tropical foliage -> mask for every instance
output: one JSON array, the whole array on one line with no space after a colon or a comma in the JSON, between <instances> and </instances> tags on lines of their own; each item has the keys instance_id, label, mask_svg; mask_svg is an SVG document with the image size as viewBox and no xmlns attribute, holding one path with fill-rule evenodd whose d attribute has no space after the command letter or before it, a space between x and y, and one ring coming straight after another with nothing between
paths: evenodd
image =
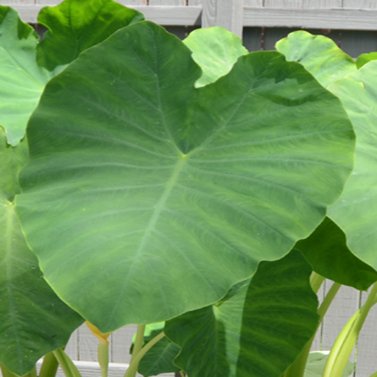
<instances>
[{"instance_id":1,"label":"tropical foliage","mask_svg":"<svg viewBox=\"0 0 377 377\"><path fill-rule=\"evenodd\" d=\"M277 52L248 52L238 38L222 28L196 29L183 42L137 12L109 0L64 0L60 5L42 9L38 21L46 30L41 37L9 7L0 6L0 225L0 365L4 376L35 374L36 361L45 355L39 376L52 377L59 363L68 377L79 377L79 372L63 350L71 334L84 320L99 340L98 353L103 377L108 375L108 337L111 332L127 324L138 324L127 377L173 372L192 377L295 377L306 376L341 377L350 373L348 360L370 308L377 302L377 259L373 248L377 243L374 222L377 215L376 135L377 114L377 62L373 53L352 60L329 39L296 31L277 44ZM309 354L312 339L340 284L366 289L373 286L365 305L352 317L328 355ZM325 277L336 282L319 307L316 293Z\"/></svg>"}]
</instances>

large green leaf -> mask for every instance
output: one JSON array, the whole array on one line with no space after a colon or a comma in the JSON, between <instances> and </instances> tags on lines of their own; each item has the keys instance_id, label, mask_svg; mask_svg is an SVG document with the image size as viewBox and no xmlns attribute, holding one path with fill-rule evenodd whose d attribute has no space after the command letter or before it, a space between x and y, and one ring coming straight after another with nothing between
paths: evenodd
<instances>
[{"instance_id":1,"label":"large green leaf","mask_svg":"<svg viewBox=\"0 0 377 377\"><path fill-rule=\"evenodd\" d=\"M306 239L298 242L295 248L301 251L314 270L321 275L342 284L349 285L361 290L365 290L377 280L377 272L359 259L347 248L345 235L333 221L326 217L322 224Z\"/></svg>"},{"instance_id":2,"label":"large green leaf","mask_svg":"<svg viewBox=\"0 0 377 377\"><path fill-rule=\"evenodd\" d=\"M38 60L39 64L51 70L60 65L67 64L74 60L84 50L104 40L118 29L143 19L143 16L135 10L127 8L111 0L65 0L56 6L43 8L38 16L38 23L44 26L48 29L42 41L38 47Z\"/></svg>"},{"instance_id":3,"label":"large green leaf","mask_svg":"<svg viewBox=\"0 0 377 377\"><path fill-rule=\"evenodd\" d=\"M333 43L324 37L314 37L307 33L296 32L292 34L286 39L278 43L277 48L287 56L288 60L299 60L315 77L320 66L321 68L321 79L323 84L340 99L353 125L356 135L355 163L353 171L340 198L329 208L329 216L346 234L348 246L355 255L373 268L377 270L377 256L376 252L377 236L375 229L375 224L377 220L377 61L371 61L363 66L358 70L354 61L350 67L349 58ZM337 50L337 54L344 63L339 63L339 71L336 75L325 63L328 59L327 53L320 55L321 45L331 43L333 44L332 50ZM298 47L303 40L307 40L306 49ZM341 69L343 65L349 68ZM349 268L354 268L350 264Z\"/></svg>"},{"instance_id":4,"label":"large green leaf","mask_svg":"<svg viewBox=\"0 0 377 377\"><path fill-rule=\"evenodd\" d=\"M187 48L178 39L152 23L142 22L118 31L102 43L86 51L63 72L48 84L37 110L30 121L28 135L31 148L31 162L25 170L22 178L23 192L17 199L18 210L29 242L37 255L44 275L56 292L77 311L105 332L127 323L157 322L216 302L237 282L253 275L260 260L277 260L291 250L295 242L308 236L324 217L327 205L339 195L352 165L353 132L346 116L337 99L322 88L299 64L286 62L280 54L271 52L254 53L239 59L230 74L211 85L198 89L193 87L200 73Z\"/></svg>"},{"instance_id":5,"label":"large green leaf","mask_svg":"<svg viewBox=\"0 0 377 377\"><path fill-rule=\"evenodd\" d=\"M166 337L164 337L156 343L144 356L141 361L138 368L138 372L144 376L144 377L155 376L165 373L179 372L179 368L175 365L174 360L177 356L180 350L179 346L172 342ZM165 322L154 324L150 324L146 326L144 342L147 343L164 330Z\"/></svg>"},{"instance_id":6,"label":"large green leaf","mask_svg":"<svg viewBox=\"0 0 377 377\"><path fill-rule=\"evenodd\" d=\"M48 71L38 66L36 62L36 48L38 41L37 35L30 26L21 22L16 12L8 7L0 6L0 125L5 129L8 141L13 146L17 145L24 136L27 123L32 112L35 108L38 102L44 87L51 75Z\"/></svg>"},{"instance_id":7,"label":"large green leaf","mask_svg":"<svg viewBox=\"0 0 377 377\"><path fill-rule=\"evenodd\" d=\"M310 286L309 279L312 269L299 253L292 253L281 260L274 262L262 262L249 284L241 288L238 293L217 305L188 313L168 322L165 328L166 335L182 349L175 362L192 377L280 377L282 373L294 359L314 333L318 324L317 299Z\"/></svg>"},{"instance_id":8,"label":"large green leaf","mask_svg":"<svg viewBox=\"0 0 377 377\"><path fill-rule=\"evenodd\" d=\"M198 87L206 85L215 81L229 72L240 56L248 54L247 49L243 46L240 38L226 29L219 27L198 29L190 33L188 37L183 41L188 48L193 52L192 56L194 60L202 69L202 75L195 84Z\"/></svg>"},{"instance_id":9,"label":"large green leaf","mask_svg":"<svg viewBox=\"0 0 377 377\"><path fill-rule=\"evenodd\" d=\"M81 322L80 317L65 305L54 293L42 278L36 257L28 249L11 200L18 189L17 184L17 176L21 167L27 160L27 149L24 141L15 148L7 145L4 135L0 128L0 159L2 166L0 181L0 316L0 363L21 376L32 368L38 359L46 353L58 347L65 345L71 333Z\"/></svg>"}]
</instances>

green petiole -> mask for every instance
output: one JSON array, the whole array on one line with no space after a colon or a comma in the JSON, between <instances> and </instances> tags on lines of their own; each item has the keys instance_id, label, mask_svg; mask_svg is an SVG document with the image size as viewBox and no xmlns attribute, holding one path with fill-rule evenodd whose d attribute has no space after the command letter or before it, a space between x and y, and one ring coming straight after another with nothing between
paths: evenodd
<instances>
[{"instance_id":1,"label":"green petiole","mask_svg":"<svg viewBox=\"0 0 377 377\"><path fill-rule=\"evenodd\" d=\"M364 305L358 310L355 313L349 320L340 333L335 341L328 358L322 377L342 377L347 364L353 349L356 344L358 337L369 312L373 305L377 303L377 283L375 283L372 288L370 293Z\"/></svg>"}]
</instances>

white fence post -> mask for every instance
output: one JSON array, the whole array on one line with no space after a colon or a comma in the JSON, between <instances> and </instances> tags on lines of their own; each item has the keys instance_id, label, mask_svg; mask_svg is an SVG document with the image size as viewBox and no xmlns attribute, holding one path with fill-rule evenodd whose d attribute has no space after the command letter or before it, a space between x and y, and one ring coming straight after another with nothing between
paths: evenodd
<instances>
[{"instance_id":1,"label":"white fence post","mask_svg":"<svg viewBox=\"0 0 377 377\"><path fill-rule=\"evenodd\" d=\"M243 0L203 0L202 27L215 26L221 26L226 28L236 34L242 37L243 27Z\"/></svg>"}]
</instances>

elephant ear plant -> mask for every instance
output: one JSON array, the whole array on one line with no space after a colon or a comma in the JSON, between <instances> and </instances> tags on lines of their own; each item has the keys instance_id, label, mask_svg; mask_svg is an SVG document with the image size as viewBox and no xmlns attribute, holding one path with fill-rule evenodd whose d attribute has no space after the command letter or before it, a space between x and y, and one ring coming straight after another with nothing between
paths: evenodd
<instances>
[{"instance_id":1,"label":"elephant ear plant","mask_svg":"<svg viewBox=\"0 0 377 377\"><path fill-rule=\"evenodd\" d=\"M248 52L233 35L219 28L196 31L183 42L151 22L143 21L141 15L109 0L93 1L66 0L56 7L42 9L39 20L46 30L41 40L10 8L1 7L0 63L5 66L1 80L9 86L0 93L1 154L2 160L0 220L4 231L0 236L1 280L0 362L3 374L53 376L58 362L68 377L78 377L80 373L62 349L71 333L84 319L99 340L99 360L103 377L108 375L108 337L111 332L126 324L138 324L130 364L125 377L134 377L139 370L145 377L169 371L189 376L248 377L300 377L311 340L329 299L317 311L316 289L322 279L313 270L327 276L326 262L331 244L340 259L358 266L350 278L340 270L327 277L365 289L377 279L371 259L345 246L351 234L335 215L344 207L342 199L351 185L356 125L341 96L325 89L302 65L276 52ZM38 358L46 355L39 373L33 369ZM23 90L14 71L25 73ZM326 234L323 245L314 246L319 234ZM13 116L19 106L23 117ZM206 59L206 51L211 51L212 60Z\"/></svg>"}]
</instances>

